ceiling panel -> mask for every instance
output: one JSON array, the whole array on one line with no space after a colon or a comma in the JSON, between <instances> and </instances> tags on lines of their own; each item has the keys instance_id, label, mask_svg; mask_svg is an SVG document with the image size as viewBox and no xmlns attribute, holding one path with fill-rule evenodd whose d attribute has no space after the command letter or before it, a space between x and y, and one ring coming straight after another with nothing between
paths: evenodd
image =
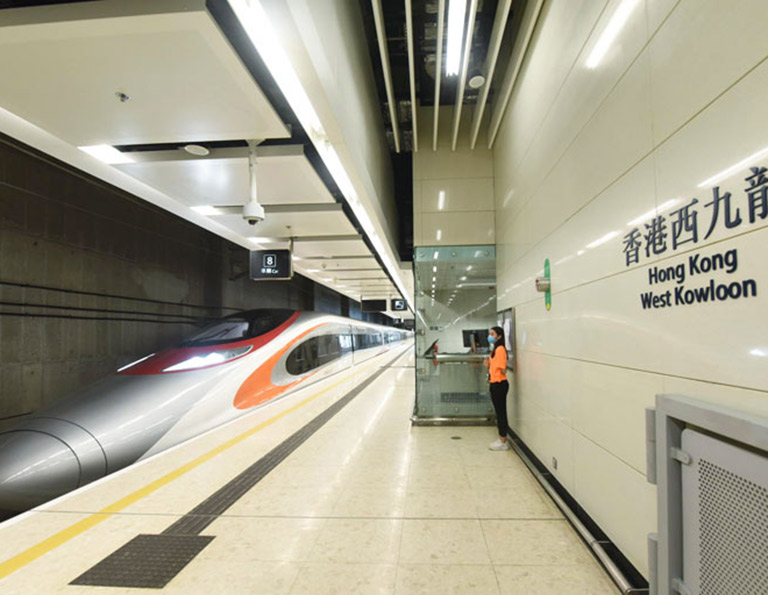
<instances>
[{"instance_id":1,"label":"ceiling panel","mask_svg":"<svg viewBox=\"0 0 768 595\"><path fill-rule=\"evenodd\" d=\"M176 199L188 206L244 204L248 200L250 192L248 158L218 159L196 159L184 160L184 154L180 151L180 161L149 161L116 165L119 169ZM257 166L258 194L260 202L265 204L314 203L330 203L334 200L304 155L272 157L259 159Z\"/></svg>"},{"instance_id":2,"label":"ceiling panel","mask_svg":"<svg viewBox=\"0 0 768 595\"><path fill-rule=\"evenodd\" d=\"M342 211L335 212L312 212L284 214L280 213L267 213L265 219L255 225L251 226L239 215L228 215L211 217L217 222L222 224L246 237L281 238L309 236L339 235L343 236L355 234L355 230ZM311 242L312 246L317 247L317 255L325 252L324 242ZM327 242L334 244L354 244L358 241L347 241L345 242Z\"/></svg>"},{"instance_id":3,"label":"ceiling panel","mask_svg":"<svg viewBox=\"0 0 768 595\"><path fill-rule=\"evenodd\" d=\"M339 256L370 255L370 251L362 240L356 240L352 241L333 241L311 242L301 242L294 245L294 254L300 257L308 257L320 255Z\"/></svg>"},{"instance_id":4,"label":"ceiling panel","mask_svg":"<svg viewBox=\"0 0 768 595\"><path fill-rule=\"evenodd\" d=\"M105 1L0 11L0 79L14 83L0 85L0 105L75 146L105 144L117 145L289 137L288 131L200 2ZM126 93L131 99L121 103L115 92ZM155 14L136 14L141 11L153 10Z\"/></svg>"},{"instance_id":5,"label":"ceiling panel","mask_svg":"<svg viewBox=\"0 0 768 595\"><path fill-rule=\"evenodd\" d=\"M388 280L388 278L381 269L370 269L372 270L360 271L325 271L333 275L334 278L346 283L346 282L356 280L364 280L366 281L376 279L381 279Z\"/></svg>"}]
</instances>

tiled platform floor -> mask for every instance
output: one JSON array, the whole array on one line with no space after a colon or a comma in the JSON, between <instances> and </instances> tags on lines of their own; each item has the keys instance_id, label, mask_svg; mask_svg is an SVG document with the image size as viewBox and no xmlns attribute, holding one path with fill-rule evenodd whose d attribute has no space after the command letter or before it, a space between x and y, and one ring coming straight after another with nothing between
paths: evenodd
<instances>
[{"instance_id":1,"label":"tiled platform floor","mask_svg":"<svg viewBox=\"0 0 768 595\"><path fill-rule=\"evenodd\" d=\"M392 367L202 533L216 537L162 592L171 593L340 594L369 594L587 595L616 594L617 590L514 453L488 451L495 429L487 427L411 427L409 420L413 405L413 367ZM344 392L341 386L336 397L326 395L175 482L63 544L1 581L0 593L86 593L99 594L158 592L138 589L71 586L67 583L139 533L158 533L289 432L301 426ZM0 525L0 562L105 506L131 486L136 474L150 474L175 461L151 463L4 528ZM205 436L199 448L210 448L222 436ZM188 456L182 449L166 458ZM407 355L396 364L408 365Z\"/></svg>"}]
</instances>

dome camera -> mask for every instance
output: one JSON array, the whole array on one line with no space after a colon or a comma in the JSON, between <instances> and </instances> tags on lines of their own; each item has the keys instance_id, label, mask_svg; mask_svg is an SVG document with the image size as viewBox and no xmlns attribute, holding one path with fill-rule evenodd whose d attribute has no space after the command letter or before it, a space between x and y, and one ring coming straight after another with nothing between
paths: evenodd
<instances>
[{"instance_id":1,"label":"dome camera","mask_svg":"<svg viewBox=\"0 0 768 595\"><path fill-rule=\"evenodd\" d=\"M244 205L243 210L243 218L247 221L249 225L255 225L265 219L265 212L263 206L256 202L249 202Z\"/></svg>"}]
</instances>

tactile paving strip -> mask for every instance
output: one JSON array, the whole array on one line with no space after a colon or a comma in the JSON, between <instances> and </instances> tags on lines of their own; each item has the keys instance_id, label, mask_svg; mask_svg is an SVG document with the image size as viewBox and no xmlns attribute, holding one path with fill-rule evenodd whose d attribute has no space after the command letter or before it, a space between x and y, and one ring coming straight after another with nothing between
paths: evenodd
<instances>
[{"instance_id":1,"label":"tactile paving strip","mask_svg":"<svg viewBox=\"0 0 768 595\"><path fill-rule=\"evenodd\" d=\"M383 366L380 370L336 402L174 523L160 535L139 535L70 583L75 585L118 587L162 588L188 564L214 537L198 535L207 527L319 429L392 366Z\"/></svg>"},{"instance_id":2,"label":"tactile paving strip","mask_svg":"<svg viewBox=\"0 0 768 595\"><path fill-rule=\"evenodd\" d=\"M161 589L187 565L214 538L210 536L188 535L144 535L139 535L70 583L74 585Z\"/></svg>"}]
</instances>

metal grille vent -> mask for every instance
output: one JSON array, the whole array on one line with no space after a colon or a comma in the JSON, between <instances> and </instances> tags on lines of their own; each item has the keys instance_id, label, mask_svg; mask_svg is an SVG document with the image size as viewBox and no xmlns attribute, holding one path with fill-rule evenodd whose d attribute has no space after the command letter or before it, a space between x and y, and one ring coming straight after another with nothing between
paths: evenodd
<instances>
[{"instance_id":1,"label":"metal grille vent","mask_svg":"<svg viewBox=\"0 0 768 595\"><path fill-rule=\"evenodd\" d=\"M768 593L768 489L708 461L700 459L698 463L700 545L701 595L721 595L727 593L747 595Z\"/></svg>"}]
</instances>

